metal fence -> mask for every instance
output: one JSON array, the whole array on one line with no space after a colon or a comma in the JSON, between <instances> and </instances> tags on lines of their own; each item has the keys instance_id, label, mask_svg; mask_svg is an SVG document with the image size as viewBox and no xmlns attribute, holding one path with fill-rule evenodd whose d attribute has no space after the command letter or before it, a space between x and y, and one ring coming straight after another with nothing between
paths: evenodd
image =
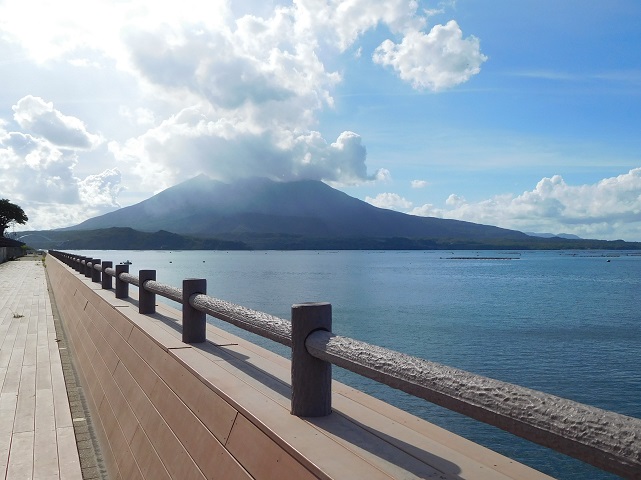
<instances>
[{"instance_id":1,"label":"metal fence","mask_svg":"<svg viewBox=\"0 0 641 480\"><path fill-rule=\"evenodd\" d=\"M292 348L292 381L291 414L304 417L323 416L331 414L331 365L338 366L504 430L626 478L641 479L641 420L590 406L516 385L481 376L332 333L331 305L327 303L303 303L292 306L292 316L290 321L211 297L206 295L206 279L185 279L181 289L156 282L155 270L140 270L137 276L130 273L128 266L57 251L48 252L94 282L102 283L102 289L115 289L115 298L127 298L129 285L139 286L139 313L150 314L155 312L155 296L159 295L182 304L182 340L187 343L206 342L206 314Z\"/></svg>"}]
</instances>

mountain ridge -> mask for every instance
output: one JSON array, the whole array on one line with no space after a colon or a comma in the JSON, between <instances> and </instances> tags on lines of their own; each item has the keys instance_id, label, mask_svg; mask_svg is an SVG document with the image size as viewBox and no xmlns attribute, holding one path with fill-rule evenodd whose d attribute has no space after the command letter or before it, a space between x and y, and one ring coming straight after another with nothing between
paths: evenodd
<instances>
[{"instance_id":1,"label":"mountain ridge","mask_svg":"<svg viewBox=\"0 0 641 480\"><path fill-rule=\"evenodd\" d=\"M289 182L278 182L263 178L242 179L232 183L223 183L201 174L186 181L164 190L144 201L85 221L80 224L60 230L91 230L115 227L127 227L149 232L161 230L183 235L210 237L242 233L251 234L300 235L304 237L360 238L367 237L390 238L396 237L419 238L466 238L472 240L502 239L524 240L530 237L522 232L468 222L430 217L420 217L376 207L339 191L320 181L304 180Z\"/></svg>"}]
</instances>

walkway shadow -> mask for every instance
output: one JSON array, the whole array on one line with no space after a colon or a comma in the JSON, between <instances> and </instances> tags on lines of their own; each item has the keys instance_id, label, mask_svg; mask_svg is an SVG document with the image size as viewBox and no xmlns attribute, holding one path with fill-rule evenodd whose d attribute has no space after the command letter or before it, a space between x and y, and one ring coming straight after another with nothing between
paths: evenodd
<instances>
[{"instance_id":1,"label":"walkway shadow","mask_svg":"<svg viewBox=\"0 0 641 480\"><path fill-rule=\"evenodd\" d=\"M208 339L206 342L188 345L192 348L197 349L231 365L242 372L280 395L289 399L291 398L291 390L290 385L251 362L251 357L240 352L238 348L239 343L226 343L224 344L216 343ZM182 323L173 317L158 312L145 315L162 323L178 333L182 334ZM137 299L133 298L126 299L133 308L138 309L139 303Z\"/></svg>"},{"instance_id":2,"label":"walkway shadow","mask_svg":"<svg viewBox=\"0 0 641 480\"><path fill-rule=\"evenodd\" d=\"M196 344L191 344L192 348L196 348L212 356L230 364L237 369L271 390L288 399L291 399L291 388L289 383L285 382L279 378L251 362L252 357L243 354L236 348L239 344L225 344L227 345L216 344L208 340L207 342Z\"/></svg>"},{"instance_id":3,"label":"walkway shadow","mask_svg":"<svg viewBox=\"0 0 641 480\"><path fill-rule=\"evenodd\" d=\"M409 472L419 478L431 478L452 480L459 478L462 471L459 465L423 449L382 432L355 419L341 412L334 411L329 417L305 418L309 423L330 434L361 449L367 453Z\"/></svg>"}]
</instances>

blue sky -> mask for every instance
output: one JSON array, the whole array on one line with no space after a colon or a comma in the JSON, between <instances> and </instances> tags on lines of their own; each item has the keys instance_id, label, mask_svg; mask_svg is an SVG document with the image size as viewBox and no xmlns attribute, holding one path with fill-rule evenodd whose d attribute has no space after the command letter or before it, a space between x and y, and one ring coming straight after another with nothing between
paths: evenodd
<instances>
[{"instance_id":1,"label":"blue sky","mask_svg":"<svg viewBox=\"0 0 641 480\"><path fill-rule=\"evenodd\" d=\"M21 204L30 218L28 229L63 227L141 200L201 172L223 181L254 174L284 180L315 178L375 205L415 214L459 219L528 231L576 234L586 238L641 240L641 3L635 0L589 1L389 1L206 2L94 1L0 0L0 196Z\"/></svg>"}]
</instances>

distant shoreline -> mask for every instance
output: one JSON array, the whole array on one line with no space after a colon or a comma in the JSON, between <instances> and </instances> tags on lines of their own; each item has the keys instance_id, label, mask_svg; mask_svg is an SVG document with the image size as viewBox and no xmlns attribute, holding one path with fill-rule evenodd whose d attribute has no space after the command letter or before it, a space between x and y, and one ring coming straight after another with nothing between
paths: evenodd
<instances>
[{"instance_id":1,"label":"distant shoreline","mask_svg":"<svg viewBox=\"0 0 641 480\"><path fill-rule=\"evenodd\" d=\"M480 239L450 238L370 237L320 237L266 233L227 233L212 237L188 236L162 230L155 232L145 232L126 227L112 227L103 229L89 230L60 230L25 232L29 237L29 246L36 249L115 250L314 250L428 250L433 251L450 250L491 250L508 251L565 250L576 251L631 250L641 250L641 242L626 242L622 240L601 240L531 237L523 239L503 238Z\"/></svg>"}]
</instances>

